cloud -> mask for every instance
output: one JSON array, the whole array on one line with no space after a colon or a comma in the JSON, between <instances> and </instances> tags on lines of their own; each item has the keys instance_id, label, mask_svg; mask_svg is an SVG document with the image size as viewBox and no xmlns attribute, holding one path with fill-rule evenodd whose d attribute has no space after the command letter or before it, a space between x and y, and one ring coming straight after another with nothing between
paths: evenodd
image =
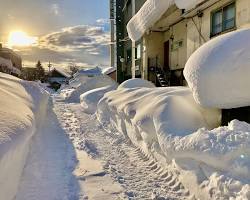
<instances>
[{"instance_id":1,"label":"cloud","mask_svg":"<svg viewBox=\"0 0 250 200\"><path fill-rule=\"evenodd\" d=\"M40 60L45 62L49 61L57 65L66 66L72 63L77 63L86 66L94 66L98 65L107 66L109 65L109 48L110 36L109 32L105 31L102 26L78 25L79 26L65 27L59 31L48 34L40 37L37 46L33 47L19 49L20 53L27 64L34 63Z\"/></svg>"}]
</instances>

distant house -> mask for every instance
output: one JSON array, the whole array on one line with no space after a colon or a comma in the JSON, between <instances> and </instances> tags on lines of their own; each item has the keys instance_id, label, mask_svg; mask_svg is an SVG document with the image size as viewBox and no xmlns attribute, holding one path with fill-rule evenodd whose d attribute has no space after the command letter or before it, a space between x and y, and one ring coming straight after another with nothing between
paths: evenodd
<instances>
[{"instance_id":1,"label":"distant house","mask_svg":"<svg viewBox=\"0 0 250 200\"><path fill-rule=\"evenodd\" d=\"M22 58L16 53L12 50L7 48L3 48L1 43L0 45L0 71L6 73L17 76L19 76L21 75L22 65Z\"/></svg>"},{"instance_id":2,"label":"distant house","mask_svg":"<svg viewBox=\"0 0 250 200\"><path fill-rule=\"evenodd\" d=\"M66 83L67 83L67 82L71 77L71 75L67 73L60 69L56 68L53 69L53 70L49 72L48 78L48 82L52 84L61 84L59 85Z\"/></svg>"}]
</instances>

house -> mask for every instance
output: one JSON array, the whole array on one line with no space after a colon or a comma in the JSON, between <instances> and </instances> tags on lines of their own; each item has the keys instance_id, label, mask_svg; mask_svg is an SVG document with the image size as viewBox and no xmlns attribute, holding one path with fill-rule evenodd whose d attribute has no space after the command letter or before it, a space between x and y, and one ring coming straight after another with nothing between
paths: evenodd
<instances>
[{"instance_id":1,"label":"house","mask_svg":"<svg viewBox=\"0 0 250 200\"><path fill-rule=\"evenodd\" d=\"M250 26L250 0L167 0L116 0L116 32L117 76L117 81L121 82L129 78L139 77L153 82L157 86L178 86L187 84L183 75L183 70L187 61L194 51L208 41L222 34L242 28ZM238 119L250 122L250 107L245 107L226 110L222 110L222 124L225 125L232 119Z\"/></svg>"},{"instance_id":2,"label":"house","mask_svg":"<svg viewBox=\"0 0 250 200\"><path fill-rule=\"evenodd\" d=\"M49 72L48 75L48 81L52 87L52 88L59 89L61 85L67 83L71 77L72 76L61 69L55 68Z\"/></svg>"},{"instance_id":3,"label":"house","mask_svg":"<svg viewBox=\"0 0 250 200\"><path fill-rule=\"evenodd\" d=\"M7 48L3 48L1 42L0 45L0 71L6 73L17 76L19 76L21 75L22 65L22 58L15 52L11 49Z\"/></svg>"},{"instance_id":4,"label":"house","mask_svg":"<svg viewBox=\"0 0 250 200\"><path fill-rule=\"evenodd\" d=\"M187 85L183 75L183 71L186 62L193 52L203 44L209 40L219 35L250 25L250 0L197 0L198 4L194 4L191 8L185 9L178 5L172 4L167 5L168 0L164 1L165 11L162 6L160 10L153 13L154 8L150 9L150 2L156 3L153 0L117 0L116 3L117 14L116 18L117 42L117 71L118 83L132 77L140 77L152 81L158 86L166 86ZM128 32L129 28L133 31L138 28L136 35L141 34L134 42L130 40ZM154 14L149 16L148 12ZM144 23L144 19L149 21ZM136 19L140 16L140 20Z\"/></svg>"}]
</instances>

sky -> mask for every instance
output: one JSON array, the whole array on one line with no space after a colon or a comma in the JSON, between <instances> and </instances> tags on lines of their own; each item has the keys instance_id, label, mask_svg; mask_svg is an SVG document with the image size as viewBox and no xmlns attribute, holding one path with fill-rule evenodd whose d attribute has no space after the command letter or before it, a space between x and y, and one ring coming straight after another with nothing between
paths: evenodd
<instances>
[{"instance_id":1,"label":"sky","mask_svg":"<svg viewBox=\"0 0 250 200\"><path fill-rule=\"evenodd\" d=\"M38 60L47 65L49 61L56 66L62 67L66 67L70 65L77 65L83 67L93 67L98 65L105 67L109 65L109 38L110 38L108 21L109 17L109 0L0 0L0 41L4 46L8 46L17 51L23 57L23 65L27 67L33 67ZM16 31L25 33L27 40L34 41L32 44L18 45L14 42L10 45L10 34ZM15 41L15 36L12 37L12 41Z\"/></svg>"}]
</instances>

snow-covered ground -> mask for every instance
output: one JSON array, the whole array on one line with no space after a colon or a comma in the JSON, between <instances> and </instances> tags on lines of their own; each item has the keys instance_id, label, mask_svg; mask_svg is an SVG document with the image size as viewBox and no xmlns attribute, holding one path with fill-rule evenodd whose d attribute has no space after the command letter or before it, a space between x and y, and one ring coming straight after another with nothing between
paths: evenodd
<instances>
[{"instance_id":1,"label":"snow-covered ground","mask_svg":"<svg viewBox=\"0 0 250 200\"><path fill-rule=\"evenodd\" d=\"M197 102L193 96L192 90L187 87L156 88L152 83L138 79L128 80L119 86L106 76L77 74L68 86L64 86L58 93L51 93L49 98L46 88L39 83L22 81L9 75L0 74L0 106L1 117L0 128L0 200L47 200L125 199L137 200L146 199L158 200L173 199L212 199L246 200L250 199L250 124L234 120L224 127L220 127L221 113L220 109L205 108Z\"/></svg>"}]
</instances>

